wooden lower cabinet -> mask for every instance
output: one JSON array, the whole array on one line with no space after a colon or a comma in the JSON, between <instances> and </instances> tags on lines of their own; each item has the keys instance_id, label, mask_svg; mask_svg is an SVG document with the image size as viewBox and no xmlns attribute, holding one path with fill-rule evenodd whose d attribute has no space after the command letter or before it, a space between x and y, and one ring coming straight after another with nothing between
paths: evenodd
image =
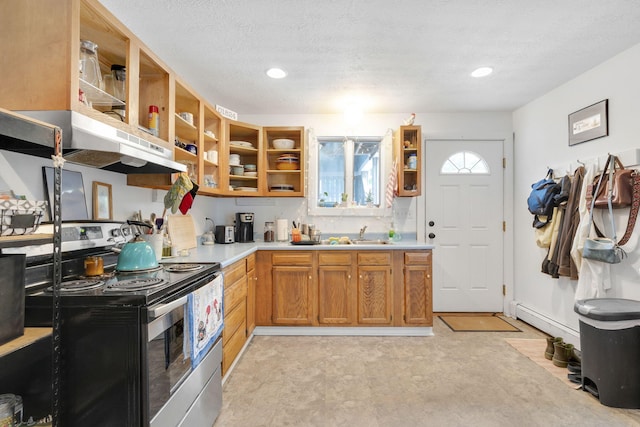
<instances>
[{"instance_id":1,"label":"wooden lower cabinet","mask_svg":"<svg viewBox=\"0 0 640 427\"><path fill-rule=\"evenodd\" d=\"M403 254L403 319L405 324L411 326L422 325L427 326L431 326L433 322L432 303L432 270L431 251L416 251L414 252L406 252Z\"/></svg>"},{"instance_id":2,"label":"wooden lower cabinet","mask_svg":"<svg viewBox=\"0 0 640 427\"><path fill-rule=\"evenodd\" d=\"M358 301L358 324L390 325L392 322L392 293L393 283L391 271L391 262L392 256L390 252L358 252L358 279L357 283Z\"/></svg>"},{"instance_id":3,"label":"wooden lower cabinet","mask_svg":"<svg viewBox=\"0 0 640 427\"><path fill-rule=\"evenodd\" d=\"M248 297L247 262L247 258L245 258L223 268L224 280L224 298L223 302L224 318L224 328L222 334L223 351L222 374L224 375L231 365L244 345L248 336L247 331L247 314L249 306Z\"/></svg>"},{"instance_id":4,"label":"wooden lower cabinet","mask_svg":"<svg viewBox=\"0 0 640 427\"><path fill-rule=\"evenodd\" d=\"M313 270L311 266L278 266L273 266L272 272L273 286L273 323L285 325L311 325L313 322Z\"/></svg>"},{"instance_id":5,"label":"wooden lower cabinet","mask_svg":"<svg viewBox=\"0 0 640 427\"><path fill-rule=\"evenodd\" d=\"M297 326L432 326L431 250L377 250L349 251L337 250L296 250L292 251L257 251L255 276L260 278L255 285L255 323L259 326L287 325Z\"/></svg>"},{"instance_id":6,"label":"wooden lower cabinet","mask_svg":"<svg viewBox=\"0 0 640 427\"><path fill-rule=\"evenodd\" d=\"M318 323L322 325L350 325L354 323L354 299L355 295L353 283L353 261L356 254L349 252L327 252L318 252Z\"/></svg>"},{"instance_id":7,"label":"wooden lower cabinet","mask_svg":"<svg viewBox=\"0 0 640 427\"><path fill-rule=\"evenodd\" d=\"M256 255L254 254L247 257L247 293L246 320L247 338L251 335L256 326L255 313L255 298L257 277L255 268L256 260Z\"/></svg>"}]
</instances>

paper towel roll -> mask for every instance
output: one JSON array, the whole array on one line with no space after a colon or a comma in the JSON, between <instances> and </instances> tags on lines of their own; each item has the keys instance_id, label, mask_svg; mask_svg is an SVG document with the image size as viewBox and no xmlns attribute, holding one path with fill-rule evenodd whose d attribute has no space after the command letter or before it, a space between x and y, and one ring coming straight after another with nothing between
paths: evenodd
<instances>
[{"instance_id":1,"label":"paper towel roll","mask_svg":"<svg viewBox=\"0 0 640 427\"><path fill-rule=\"evenodd\" d=\"M289 237L288 234L288 220L286 219L277 219L276 222L276 232L277 240L280 241L287 241Z\"/></svg>"}]
</instances>

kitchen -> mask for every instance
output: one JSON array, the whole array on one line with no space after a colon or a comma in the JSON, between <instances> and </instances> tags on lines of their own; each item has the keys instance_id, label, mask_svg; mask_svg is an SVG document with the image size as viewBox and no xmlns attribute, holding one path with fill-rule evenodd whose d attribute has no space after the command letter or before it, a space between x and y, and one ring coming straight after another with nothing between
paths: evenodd
<instances>
[{"instance_id":1,"label":"kitchen","mask_svg":"<svg viewBox=\"0 0 640 427\"><path fill-rule=\"evenodd\" d=\"M507 173L513 180L505 183L505 201L515 209L505 208L505 220L513 226L507 226L504 279L507 290L505 313L509 315L521 314L510 305L523 307L528 322L550 334L577 340L578 320L572 308L574 284L568 280L558 282L541 277L538 272L538 257L530 257L531 252L537 250L532 244L529 213L519 207L528 194L529 186L547 166L570 164L576 160L601 156L610 151L620 152L634 148L633 135L633 91L638 87L631 70L638 61L638 50L630 41L625 52L620 48L584 69L596 68L577 77L569 76L538 95L536 100L502 112L439 112L416 110L416 124L421 125L424 137L452 138L502 139L506 141ZM196 234L202 234L208 226L204 218L211 217L216 224L229 224L238 211L255 212L257 234L261 235L263 222L278 218L311 221L320 229L336 235L354 235L366 224L371 235L382 235L388 231L389 219L346 217L313 217L313 221L307 219L308 203L307 199L289 198L266 199L205 197L198 195L190 212L195 219ZM114 218L125 219L140 208L144 217L163 211L164 192L127 185L127 176L91 168L69 165L69 169L81 171L85 177L86 195L91 194L90 181L108 182L113 186ZM570 148L565 142L566 115L603 98L610 98L612 113L616 109L615 124L609 137ZM267 126L302 126L325 135L344 134L344 127L342 114L244 114L245 108L237 108L243 122ZM21 179L23 187L37 200L45 200L40 167L51 165L49 160L2 151L7 163ZM425 235L423 217L426 194L419 197L395 199L393 222L405 239L417 234ZM383 135L388 128L398 128L407 117L410 111L366 114L354 134ZM633 299L640 297L633 283L635 275L628 269L623 271L612 291L615 295ZM235 103L210 99L234 108ZM535 127L533 123L547 123L551 126ZM517 148L511 135L517 134ZM27 174L21 172L32 168L35 172ZM618 56L608 59L616 52L623 52Z\"/></svg>"}]
</instances>

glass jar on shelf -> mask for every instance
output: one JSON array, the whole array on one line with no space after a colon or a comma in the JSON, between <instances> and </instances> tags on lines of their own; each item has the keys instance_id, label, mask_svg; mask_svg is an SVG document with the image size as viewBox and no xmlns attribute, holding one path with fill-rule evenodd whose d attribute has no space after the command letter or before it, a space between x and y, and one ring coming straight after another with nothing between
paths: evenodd
<instances>
[{"instance_id":1,"label":"glass jar on shelf","mask_svg":"<svg viewBox=\"0 0 640 427\"><path fill-rule=\"evenodd\" d=\"M97 88L102 89L102 76L100 71L100 67L98 59L98 45L90 40L81 40L80 45L80 55L79 70L81 79Z\"/></svg>"}]
</instances>

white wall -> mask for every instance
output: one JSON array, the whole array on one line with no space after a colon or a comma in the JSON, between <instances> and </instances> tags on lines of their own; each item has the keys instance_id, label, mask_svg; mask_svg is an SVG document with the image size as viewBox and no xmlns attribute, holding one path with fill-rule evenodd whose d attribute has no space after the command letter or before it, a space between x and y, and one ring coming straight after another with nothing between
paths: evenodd
<instances>
[{"instance_id":1,"label":"white wall","mask_svg":"<svg viewBox=\"0 0 640 427\"><path fill-rule=\"evenodd\" d=\"M573 311L574 295L577 282L567 278L553 279L539 271L546 252L536 246L531 225L532 218L527 209L526 199L530 191L530 185L544 176L547 166L563 165L564 169L577 166L577 160L588 160L640 147L638 133L638 117L640 94L640 81L637 76L637 71L640 66L640 44L618 55L515 111L513 115L515 168L514 180L515 232L515 300L524 307L573 331L579 331L578 317ZM568 147L568 114L604 99L609 99L609 136ZM607 296L640 299L639 272L640 262L638 258L637 238L633 238L625 248L631 256L621 264L612 266L613 286Z\"/></svg>"}]
</instances>

